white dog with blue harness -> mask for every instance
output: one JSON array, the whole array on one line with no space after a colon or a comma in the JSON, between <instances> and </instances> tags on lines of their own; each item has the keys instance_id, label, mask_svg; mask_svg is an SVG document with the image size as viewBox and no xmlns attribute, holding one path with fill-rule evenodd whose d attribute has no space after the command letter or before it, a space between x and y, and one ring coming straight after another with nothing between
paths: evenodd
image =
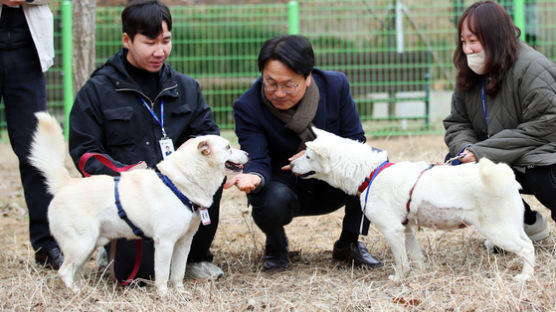
<instances>
[{"instance_id":1,"label":"white dog with blue harness","mask_svg":"<svg viewBox=\"0 0 556 312\"><path fill-rule=\"evenodd\" d=\"M72 178L64 165L66 146L60 125L54 118L45 112L36 113L38 123L31 149L30 162L45 175L48 189L54 196L48 209L48 216L51 232L66 258L58 272L66 286L77 292L80 288L78 280L82 266L96 247L105 245L112 239L122 238L135 239L143 235L154 239L155 249L155 284L160 295L164 296L168 293L167 284L168 280L179 290L183 290L183 280L192 239L201 221L203 208L212 206L213 196L222 184L229 170L240 171L248 159L246 152L230 147L228 140L216 135L199 136L169 155L156 166L160 172L150 169L136 169L123 172L117 181L109 175L98 175L85 178Z\"/></svg>"}]
</instances>

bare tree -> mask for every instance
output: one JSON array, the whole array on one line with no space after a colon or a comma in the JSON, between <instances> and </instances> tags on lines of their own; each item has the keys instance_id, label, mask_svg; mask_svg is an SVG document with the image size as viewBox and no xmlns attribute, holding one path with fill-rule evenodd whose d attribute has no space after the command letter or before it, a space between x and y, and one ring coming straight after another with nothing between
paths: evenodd
<instances>
[{"instance_id":1,"label":"bare tree","mask_svg":"<svg viewBox=\"0 0 556 312\"><path fill-rule=\"evenodd\" d=\"M96 0L82 0L78 1L72 1L73 7L73 51L72 55L73 75L73 86L74 94L80 89L87 80L92 72L95 68L95 18Z\"/></svg>"}]
</instances>

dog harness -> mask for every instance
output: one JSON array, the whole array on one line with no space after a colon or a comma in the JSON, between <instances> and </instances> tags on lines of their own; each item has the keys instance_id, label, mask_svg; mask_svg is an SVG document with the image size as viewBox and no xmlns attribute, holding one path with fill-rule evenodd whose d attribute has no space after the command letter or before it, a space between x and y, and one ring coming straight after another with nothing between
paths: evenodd
<instances>
[{"instance_id":1,"label":"dog harness","mask_svg":"<svg viewBox=\"0 0 556 312\"><path fill-rule=\"evenodd\" d=\"M180 191L177 188L171 181L168 177L164 175L159 172L156 173L159 177L172 191L180 200L183 204L189 208L192 212L202 209L203 207L194 203L186 196Z\"/></svg>"},{"instance_id":2,"label":"dog harness","mask_svg":"<svg viewBox=\"0 0 556 312\"><path fill-rule=\"evenodd\" d=\"M394 163L391 163L386 160L374 170L371 173L367 179L366 177L363 183L362 183L358 189L358 193L361 194L367 187L367 192L366 192L364 205L362 208L363 213L365 212L366 208L369 191L372 183L378 174L384 169L385 169L390 166L394 165Z\"/></svg>"},{"instance_id":3,"label":"dog harness","mask_svg":"<svg viewBox=\"0 0 556 312\"><path fill-rule=\"evenodd\" d=\"M138 236L143 238L147 238L141 229L134 225L128 217L121 204L119 195L118 186L120 177L114 177L114 185L115 203L118 210L118 214L120 218L128 224L132 230L134 234ZM181 192L177 188L171 181L168 177L158 172L157 174L164 184L170 188L175 195L179 198L181 202L193 212L203 208L201 206L194 203L189 199Z\"/></svg>"},{"instance_id":4,"label":"dog harness","mask_svg":"<svg viewBox=\"0 0 556 312\"><path fill-rule=\"evenodd\" d=\"M416 180L414 184L410 190L409 194L409 198L406 205L406 209L409 216L410 208L410 204L412 200L412 196L415 186L416 188L417 183L420 179L424 172L434 167L434 164L432 164L428 167L426 168L421 171ZM406 218L402 223L403 225L407 225L408 223L408 219L406 216Z\"/></svg>"},{"instance_id":5,"label":"dog harness","mask_svg":"<svg viewBox=\"0 0 556 312\"><path fill-rule=\"evenodd\" d=\"M394 165L394 163L389 163L388 161L384 161L379 167L372 171L368 178L365 178L365 181L360 185L358 189L358 193L361 194L367 187L367 192L366 192L364 205L362 210L365 212L367 203L368 196L371 184L379 173L384 169L390 166ZM410 204L412 200L412 195L417 184L424 172L434 167L434 163L429 166L421 171L409 192L409 198L406 204L406 209L409 215L410 209ZM401 223L405 226L408 222L408 217Z\"/></svg>"},{"instance_id":6,"label":"dog harness","mask_svg":"<svg viewBox=\"0 0 556 312\"><path fill-rule=\"evenodd\" d=\"M372 182L377 175L384 169L385 169L390 166L394 165L394 163L390 163L387 161L385 161L374 170L370 173L369 177L366 177L363 183L359 186L358 191L360 193L362 193Z\"/></svg>"},{"instance_id":7,"label":"dog harness","mask_svg":"<svg viewBox=\"0 0 556 312\"><path fill-rule=\"evenodd\" d=\"M118 187L120 177L114 177L114 185L115 203L118 210L118 214L120 218L128 224L132 230L134 234L138 236L144 238L148 238L144 235L143 231L132 223L127 216L126 212L124 211L120 201Z\"/></svg>"}]
</instances>

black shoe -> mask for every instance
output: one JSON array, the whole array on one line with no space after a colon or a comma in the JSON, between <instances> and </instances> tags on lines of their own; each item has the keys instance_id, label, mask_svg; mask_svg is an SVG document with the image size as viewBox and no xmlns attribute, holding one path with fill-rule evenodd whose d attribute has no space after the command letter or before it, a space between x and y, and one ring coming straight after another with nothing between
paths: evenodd
<instances>
[{"instance_id":1,"label":"black shoe","mask_svg":"<svg viewBox=\"0 0 556 312\"><path fill-rule=\"evenodd\" d=\"M290 269L289 264L287 257L277 257L265 256L264 258L262 272L272 273L285 271Z\"/></svg>"},{"instance_id":2,"label":"black shoe","mask_svg":"<svg viewBox=\"0 0 556 312\"><path fill-rule=\"evenodd\" d=\"M39 250L35 255L35 260L37 264L45 267L51 269L58 270L62 264L64 260L64 258L58 246L53 248L46 251Z\"/></svg>"},{"instance_id":3,"label":"black shoe","mask_svg":"<svg viewBox=\"0 0 556 312\"><path fill-rule=\"evenodd\" d=\"M349 245L342 248L338 247L338 241L334 244L333 253L333 258L337 260L343 261L352 262L357 266L364 266L373 268L375 267L379 267L383 265L380 261L376 259L369 253L367 249L363 243L359 241L350 243Z\"/></svg>"},{"instance_id":4,"label":"black shoe","mask_svg":"<svg viewBox=\"0 0 556 312\"><path fill-rule=\"evenodd\" d=\"M263 264L262 271L268 273L272 273L285 271L290 269L288 255L288 247L287 238L284 231L277 231L269 236L267 235L265 246L265 252L263 258Z\"/></svg>"}]
</instances>

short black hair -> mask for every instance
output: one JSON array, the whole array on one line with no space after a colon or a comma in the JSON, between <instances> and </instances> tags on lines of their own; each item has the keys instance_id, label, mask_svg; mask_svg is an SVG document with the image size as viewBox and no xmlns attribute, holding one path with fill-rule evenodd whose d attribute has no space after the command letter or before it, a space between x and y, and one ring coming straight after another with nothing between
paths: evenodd
<instances>
[{"instance_id":1,"label":"short black hair","mask_svg":"<svg viewBox=\"0 0 556 312\"><path fill-rule=\"evenodd\" d=\"M150 38L156 38L162 31L162 23L164 20L167 24L168 30L171 31L172 25L172 18L168 7L164 4L157 0L129 0L121 15L123 33L126 33L133 40L136 34L139 33Z\"/></svg>"},{"instance_id":2,"label":"short black hair","mask_svg":"<svg viewBox=\"0 0 556 312\"><path fill-rule=\"evenodd\" d=\"M312 72L314 65L314 52L311 44L306 37L299 35L282 35L266 40L259 53L258 60L259 71L262 71L268 60L277 60L285 64L295 72L302 75L306 78Z\"/></svg>"}]
</instances>

